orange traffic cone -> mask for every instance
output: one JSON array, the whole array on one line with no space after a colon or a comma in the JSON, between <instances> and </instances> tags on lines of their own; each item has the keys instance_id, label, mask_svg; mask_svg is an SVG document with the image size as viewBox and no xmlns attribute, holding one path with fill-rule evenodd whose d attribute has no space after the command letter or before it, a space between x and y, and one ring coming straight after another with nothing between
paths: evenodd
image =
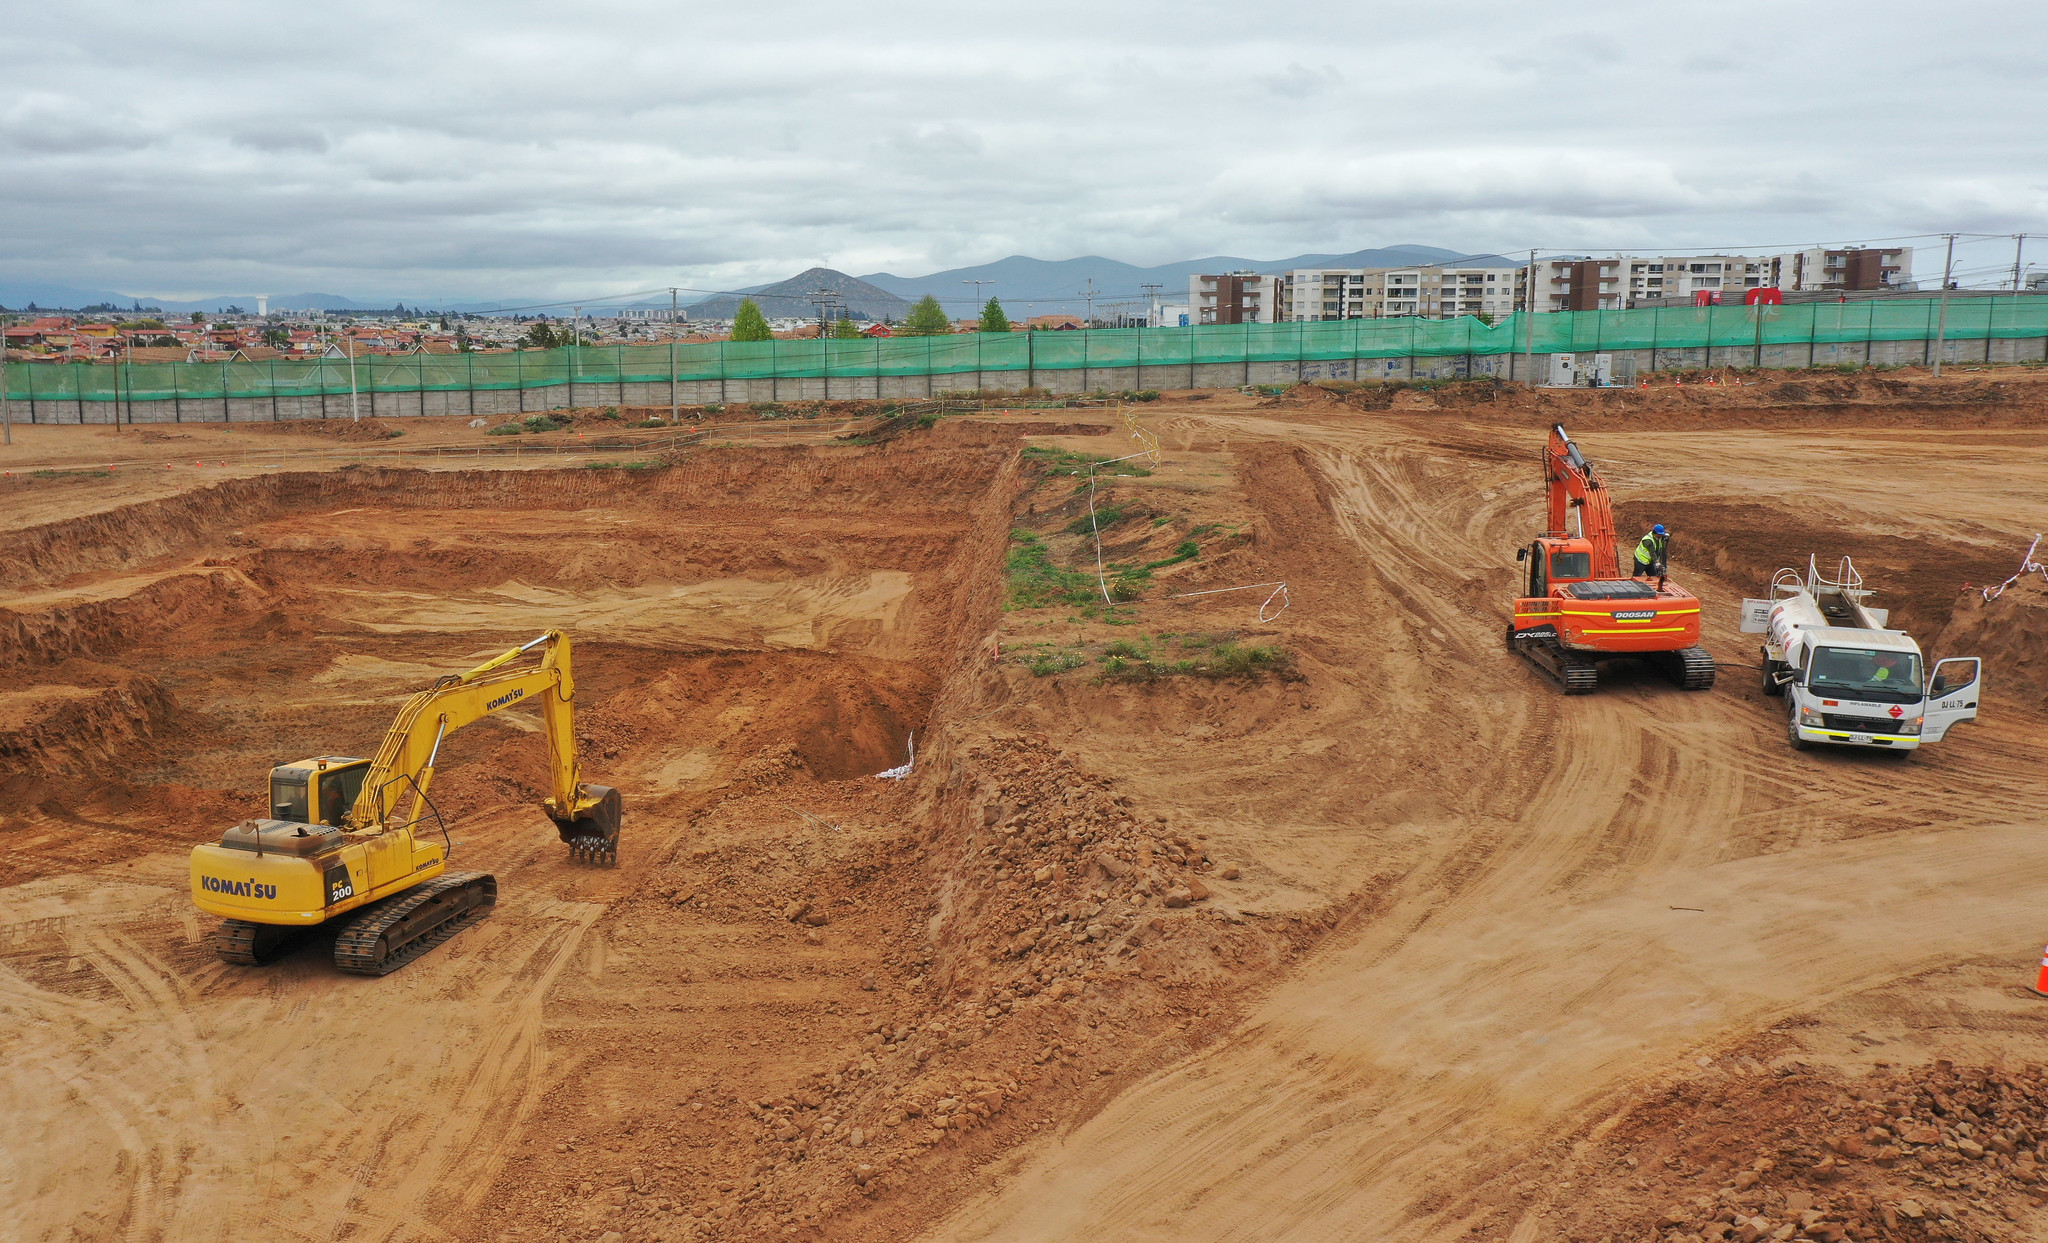
<instances>
[{"instance_id":1,"label":"orange traffic cone","mask_svg":"<svg viewBox=\"0 0 2048 1243\"><path fill-rule=\"evenodd\" d=\"M2044 947L2042 963L2036 984L2032 987L2032 991L2041 996L2048 996L2048 947Z\"/></svg>"}]
</instances>

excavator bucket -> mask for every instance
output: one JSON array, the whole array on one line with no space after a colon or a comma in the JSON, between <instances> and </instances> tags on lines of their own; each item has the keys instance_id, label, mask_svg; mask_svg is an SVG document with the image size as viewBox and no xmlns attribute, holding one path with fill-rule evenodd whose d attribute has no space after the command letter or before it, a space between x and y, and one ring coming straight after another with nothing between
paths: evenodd
<instances>
[{"instance_id":1,"label":"excavator bucket","mask_svg":"<svg viewBox=\"0 0 2048 1243\"><path fill-rule=\"evenodd\" d=\"M586 783L579 788L583 798L594 800L572 818L553 817L562 840L570 847L572 860L615 866L617 861L617 841L621 826L623 813L621 796L615 788Z\"/></svg>"}]
</instances>

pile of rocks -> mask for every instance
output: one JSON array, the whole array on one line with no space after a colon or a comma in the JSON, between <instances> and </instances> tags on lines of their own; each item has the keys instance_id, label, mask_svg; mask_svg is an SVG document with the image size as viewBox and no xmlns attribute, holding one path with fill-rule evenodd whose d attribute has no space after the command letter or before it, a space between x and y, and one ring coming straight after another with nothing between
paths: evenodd
<instances>
[{"instance_id":1,"label":"pile of rocks","mask_svg":"<svg viewBox=\"0 0 2048 1243\"><path fill-rule=\"evenodd\" d=\"M1597 1190L1573 1205L1571 1239L1650 1238L1670 1243L1875 1240L2024 1240L2048 1237L2048 1183L2048 1074L2040 1068L1957 1067L1946 1060L1911 1068L1880 1067L1864 1079L1845 1079L1795 1062L1769 1067L1746 1055L1735 1055L1638 1110L1583 1159Z\"/></svg>"}]
</instances>

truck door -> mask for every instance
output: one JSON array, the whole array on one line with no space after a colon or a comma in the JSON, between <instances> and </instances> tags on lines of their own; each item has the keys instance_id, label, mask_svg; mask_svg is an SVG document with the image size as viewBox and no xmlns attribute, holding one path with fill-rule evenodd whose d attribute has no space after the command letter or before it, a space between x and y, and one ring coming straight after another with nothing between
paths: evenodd
<instances>
[{"instance_id":1,"label":"truck door","mask_svg":"<svg viewBox=\"0 0 2048 1243\"><path fill-rule=\"evenodd\" d=\"M1928 705L1924 715L1922 742L1939 742L1952 724L1976 719L1981 689L1981 663L1979 658L1949 658L1936 663L1929 686Z\"/></svg>"}]
</instances>

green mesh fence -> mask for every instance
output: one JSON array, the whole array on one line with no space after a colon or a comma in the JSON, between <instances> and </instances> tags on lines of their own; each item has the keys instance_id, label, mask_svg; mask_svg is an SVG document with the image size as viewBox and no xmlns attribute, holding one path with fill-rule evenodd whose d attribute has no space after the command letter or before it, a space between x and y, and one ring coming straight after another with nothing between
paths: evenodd
<instances>
[{"instance_id":1,"label":"green mesh fence","mask_svg":"<svg viewBox=\"0 0 2048 1243\"><path fill-rule=\"evenodd\" d=\"M346 359L228 363L6 365L6 391L12 401L103 402L290 398L380 393L551 388L569 385L847 377L943 376L1011 372L1020 386L1025 372L1320 360L1514 354L1533 345L1519 313L1490 326L1471 316L1450 320L1400 319L862 339L634 345L501 353L362 357L351 367ZM1540 314L1534 318L1534 353L1852 343L1932 339L1939 311L1936 299L1754 306L1692 307ZM1949 341L2048 337L2048 297L1952 299L1945 335Z\"/></svg>"}]
</instances>

